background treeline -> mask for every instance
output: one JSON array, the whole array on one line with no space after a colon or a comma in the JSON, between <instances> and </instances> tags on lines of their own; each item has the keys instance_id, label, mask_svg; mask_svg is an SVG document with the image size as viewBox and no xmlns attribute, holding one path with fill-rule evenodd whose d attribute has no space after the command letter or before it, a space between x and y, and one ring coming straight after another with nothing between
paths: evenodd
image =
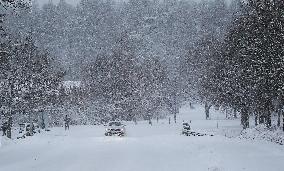
<instances>
[{"instance_id":1,"label":"background treeline","mask_svg":"<svg viewBox=\"0 0 284 171\"><path fill-rule=\"evenodd\" d=\"M160 114L176 114L181 103L187 100L198 99L195 81L192 77L196 77L196 70L183 64L189 60L189 50L195 47L200 38L204 35L213 35L221 39L232 16L235 7L227 5L223 0L195 2L187 1L167 1L133 0L122 2L117 2L110 0L82 0L78 6L74 7L61 0L57 5L49 3L40 8L35 1L30 9L18 9L5 17L5 30L16 39L21 40L31 36L38 49L48 51L49 55L57 57L55 61L60 62L66 71L65 80L80 80L82 87L75 87L68 90L58 90L60 97L60 103L53 111L49 118L56 124L64 113L72 114L77 123L93 123L97 120L106 120L118 118L127 120L140 119L149 119L155 117L160 117Z\"/></svg>"},{"instance_id":2,"label":"background treeline","mask_svg":"<svg viewBox=\"0 0 284 171\"><path fill-rule=\"evenodd\" d=\"M280 115L283 104L282 96L283 82L283 15L282 1L251 1L232 0L229 4L224 0L202 0L198 2L183 0L131 0L120 2L109 0L82 0L76 7L69 5L63 0L56 4L49 3L40 8L35 1L30 9L18 9L5 16L4 30L16 40L24 40L28 37L32 38L34 45L41 51L47 51L49 56L55 57L52 65L60 63L66 72L64 80L81 80L81 86L66 90L60 86L56 87L59 101L52 100L54 106L49 105L49 119L57 124L64 114L74 113L72 117L79 124L93 123L118 118L127 120L144 119L159 117L166 113L177 114L179 106L186 101L203 101L206 105L206 118L210 118L209 109L212 105L232 109L241 113L244 128L248 127L248 116L253 113L261 124L265 122L269 127L271 113L276 110Z\"/></svg>"}]
</instances>

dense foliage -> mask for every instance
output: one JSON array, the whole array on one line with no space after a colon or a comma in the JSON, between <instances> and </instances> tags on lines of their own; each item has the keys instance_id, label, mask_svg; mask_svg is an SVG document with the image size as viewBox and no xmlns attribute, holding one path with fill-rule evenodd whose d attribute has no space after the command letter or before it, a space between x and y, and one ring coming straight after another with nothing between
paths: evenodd
<instances>
[{"instance_id":1,"label":"dense foliage","mask_svg":"<svg viewBox=\"0 0 284 171\"><path fill-rule=\"evenodd\" d=\"M3 28L5 35L13 35L13 39L31 43L20 43L19 47L26 53L36 52L36 58L30 61L40 61L36 63L30 63L29 70L24 70L27 74L23 79L29 76L28 72L37 74L38 70L32 71L33 65L44 66L37 75L39 79L56 78L54 82L47 82L59 93L52 98L43 93L39 95L36 90L29 97L34 100L32 106L45 106L48 110L51 122L55 125L59 124L65 114L71 115L73 123L84 124L102 122L113 119L133 120L140 119L149 119L170 113L176 115L179 107L185 101L200 101L205 104L206 118L210 119L209 110L211 106L233 109L235 118L237 111L241 113L243 127L247 128L249 124L249 116L255 114L256 123L264 123L270 127L272 112L278 112L278 125L280 125L280 117L283 107L283 2L275 0L250 1L232 0L229 4L224 0L202 0L198 2L183 0L131 0L123 2L119 2L112 0L83 0L75 7L70 5L64 0L60 0L58 4L48 3L41 7L34 1L31 9L21 8L6 11ZM80 82L80 86L66 88L61 80L63 75L61 69L57 69L55 76L49 71L57 67L54 63L60 63L66 70L65 80ZM36 101L40 96L47 99ZM4 40L13 40L9 36ZM20 53L19 49L12 53ZM46 84L42 82L38 88ZM47 105L37 105L44 102ZM51 101L52 106L46 102Z\"/></svg>"},{"instance_id":2,"label":"dense foliage","mask_svg":"<svg viewBox=\"0 0 284 171\"><path fill-rule=\"evenodd\" d=\"M226 106L233 108L241 112L243 128L249 127L249 114L254 114L256 124L261 123L265 123L269 128L271 125L271 116L273 112L278 112L278 127L280 124L280 116L283 111L284 72L284 46L284 5L282 1L273 0L259 1L251 0L243 4L240 15L232 23L224 41L217 51L213 52L212 58L214 61L203 80L203 93L205 98L215 105Z\"/></svg>"}]
</instances>

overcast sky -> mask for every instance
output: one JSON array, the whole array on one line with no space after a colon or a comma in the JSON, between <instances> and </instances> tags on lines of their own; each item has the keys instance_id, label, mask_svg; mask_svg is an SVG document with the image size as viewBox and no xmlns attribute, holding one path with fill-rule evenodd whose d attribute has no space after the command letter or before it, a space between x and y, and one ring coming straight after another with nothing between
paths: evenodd
<instances>
[{"instance_id":1,"label":"overcast sky","mask_svg":"<svg viewBox=\"0 0 284 171\"><path fill-rule=\"evenodd\" d=\"M75 5L81 0L66 0L67 3L74 5ZM37 0L40 5L44 5L42 4L49 2L49 0ZM61 0L51 0L55 3L57 3Z\"/></svg>"},{"instance_id":2,"label":"overcast sky","mask_svg":"<svg viewBox=\"0 0 284 171\"><path fill-rule=\"evenodd\" d=\"M66 2L70 4L75 5L81 1L79 0L66 0ZM37 0L40 5L44 5L43 4L48 2L49 0ZM55 3L57 3L61 0L50 0L52 1ZM121 0L116 0L119 1L123 1ZM197 1L199 0L195 0L193 1Z\"/></svg>"},{"instance_id":3,"label":"overcast sky","mask_svg":"<svg viewBox=\"0 0 284 171\"><path fill-rule=\"evenodd\" d=\"M78 4L81 0L64 0L68 3L74 5ZM50 1L48 0L37 0L37 2L41 5L45 4L46 3ZM61 0L51 0L52 2L57 3ZM119 1L123 1L121 0L116 0Z\"/></svg>"},{"instance_id":4,"label":"overcast sky","mask_svg":"<svg viewBox=\"0 0 284 171\"><path fill-rule=\"evenodd\" d=\"M66 0L66 2L75 6L76 4L80 2L80 0ZM50 1L48 0L37 0L40 5L41 6L46 3ZM52 2L57 3L61 0L51 0ZM229 2L231 1L229 0L225 0ZM124 1L122 0L116 0L119 1ZM200 1L198 0L192 0L195 1Z\"/></svg>"}]
</instances>

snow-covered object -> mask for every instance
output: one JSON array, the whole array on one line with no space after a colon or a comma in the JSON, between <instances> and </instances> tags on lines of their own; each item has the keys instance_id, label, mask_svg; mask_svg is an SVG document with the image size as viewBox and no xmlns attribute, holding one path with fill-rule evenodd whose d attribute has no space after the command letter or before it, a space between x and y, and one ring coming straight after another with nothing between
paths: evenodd
<instances>
[{"instance_id":1,"label":"snow-covered object","mask_svg":"<svg viewBox=\"0 0 284 171\"><path fill-rule=\"evenodd\" d=\"M77 88L81 87L81 81L64 81L63 84L64 88L68 89Z\"/></svg>"},{"instance_id":2,"label":"snow-covered object","mask_svg":"<svg viewBox=\"0 0 284 171\"><path fill-rule=\"evenodd\" d=\"M121 136L125 136L126 132L125 127L122 123L118 121L113 121L115 122L109 122L107 128L106 126L105 135L108 136L116 135Z\"/></svg>"},{"instance_id":3,"label":"snow-covered object","mask_svg":"<svg viewBox=\"0 0 284 171\"><path fill-rule=\"evenodd\" d=\"M282 130L276 129L268 129L265 125L261 124L256 127L252 128L250 128L243 130L240 136L239 136L240 138L256 140L263 140L273 142L282 145L284 145L284 133Z\"/></svg>"}]
</instances>

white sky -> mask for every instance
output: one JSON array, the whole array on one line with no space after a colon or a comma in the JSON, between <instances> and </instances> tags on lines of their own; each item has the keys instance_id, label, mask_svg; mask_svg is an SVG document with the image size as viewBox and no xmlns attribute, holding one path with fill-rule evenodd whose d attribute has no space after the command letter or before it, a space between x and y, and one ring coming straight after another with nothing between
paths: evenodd
<instances>
[{"instance_id":1,"label":"white sky","mask_svg":"<svg viewBox=\"0 0 284 171\"><path fill-rule=\"evenodd\" d=\"M75 6L77 4L82 0L65 0L66 2ZM50 1L48 0L36 0L40 5L41 6L46 3ZM61 0L51 0L52 2L57 3ZM122 0L116 0L119 1L124 1ZM200 1L198 0L192 0L195 1ZM230 0L228 0L226 1L230 2Z\"/></svg>"},{"instance_id":2,"label":"white sky","mask_svg":"<svg viewBox=\"0 0 284 171\"><path fill-rule=\"evenodd\" d=\"M70 4L75 5L79 2L81 1L79 0L66 0L66 2ZM40 5L40 6L50 1L48 0L37 0L37 1ZM52 2L57 3L61 0L51 0Z\"/></svg>"},{"instance_id":3,"label":"white sky","mask_svg":"<svg viewBox=\"0 0 284 171\"><path fill-rule=\"evenodd\" d=\"M79 0L65 0L66 2L70 4L75 5L81 1ZM37 0L40 5L42 5L50 1L48 0ZM57 3L61 0L51 0L52 2ZM123 1L121 0L116 0L119 1Z\"/></svg>"},{"instance_id":4,"label":"white sky","mask_svg":"<svg viewBox=\"0 0 284 171\"><path fill-rule=\"evenodd\" d=\"M74 5L74 6L80 2L82 0L64 0L69 4ZM40 5L41 6L44 4L49 2L49 0L36 0ZM54 3L57 3L61 0L50 0ZM122 0L116 0L119 1L124 1Z\"/></svg>"}]
</instances>

